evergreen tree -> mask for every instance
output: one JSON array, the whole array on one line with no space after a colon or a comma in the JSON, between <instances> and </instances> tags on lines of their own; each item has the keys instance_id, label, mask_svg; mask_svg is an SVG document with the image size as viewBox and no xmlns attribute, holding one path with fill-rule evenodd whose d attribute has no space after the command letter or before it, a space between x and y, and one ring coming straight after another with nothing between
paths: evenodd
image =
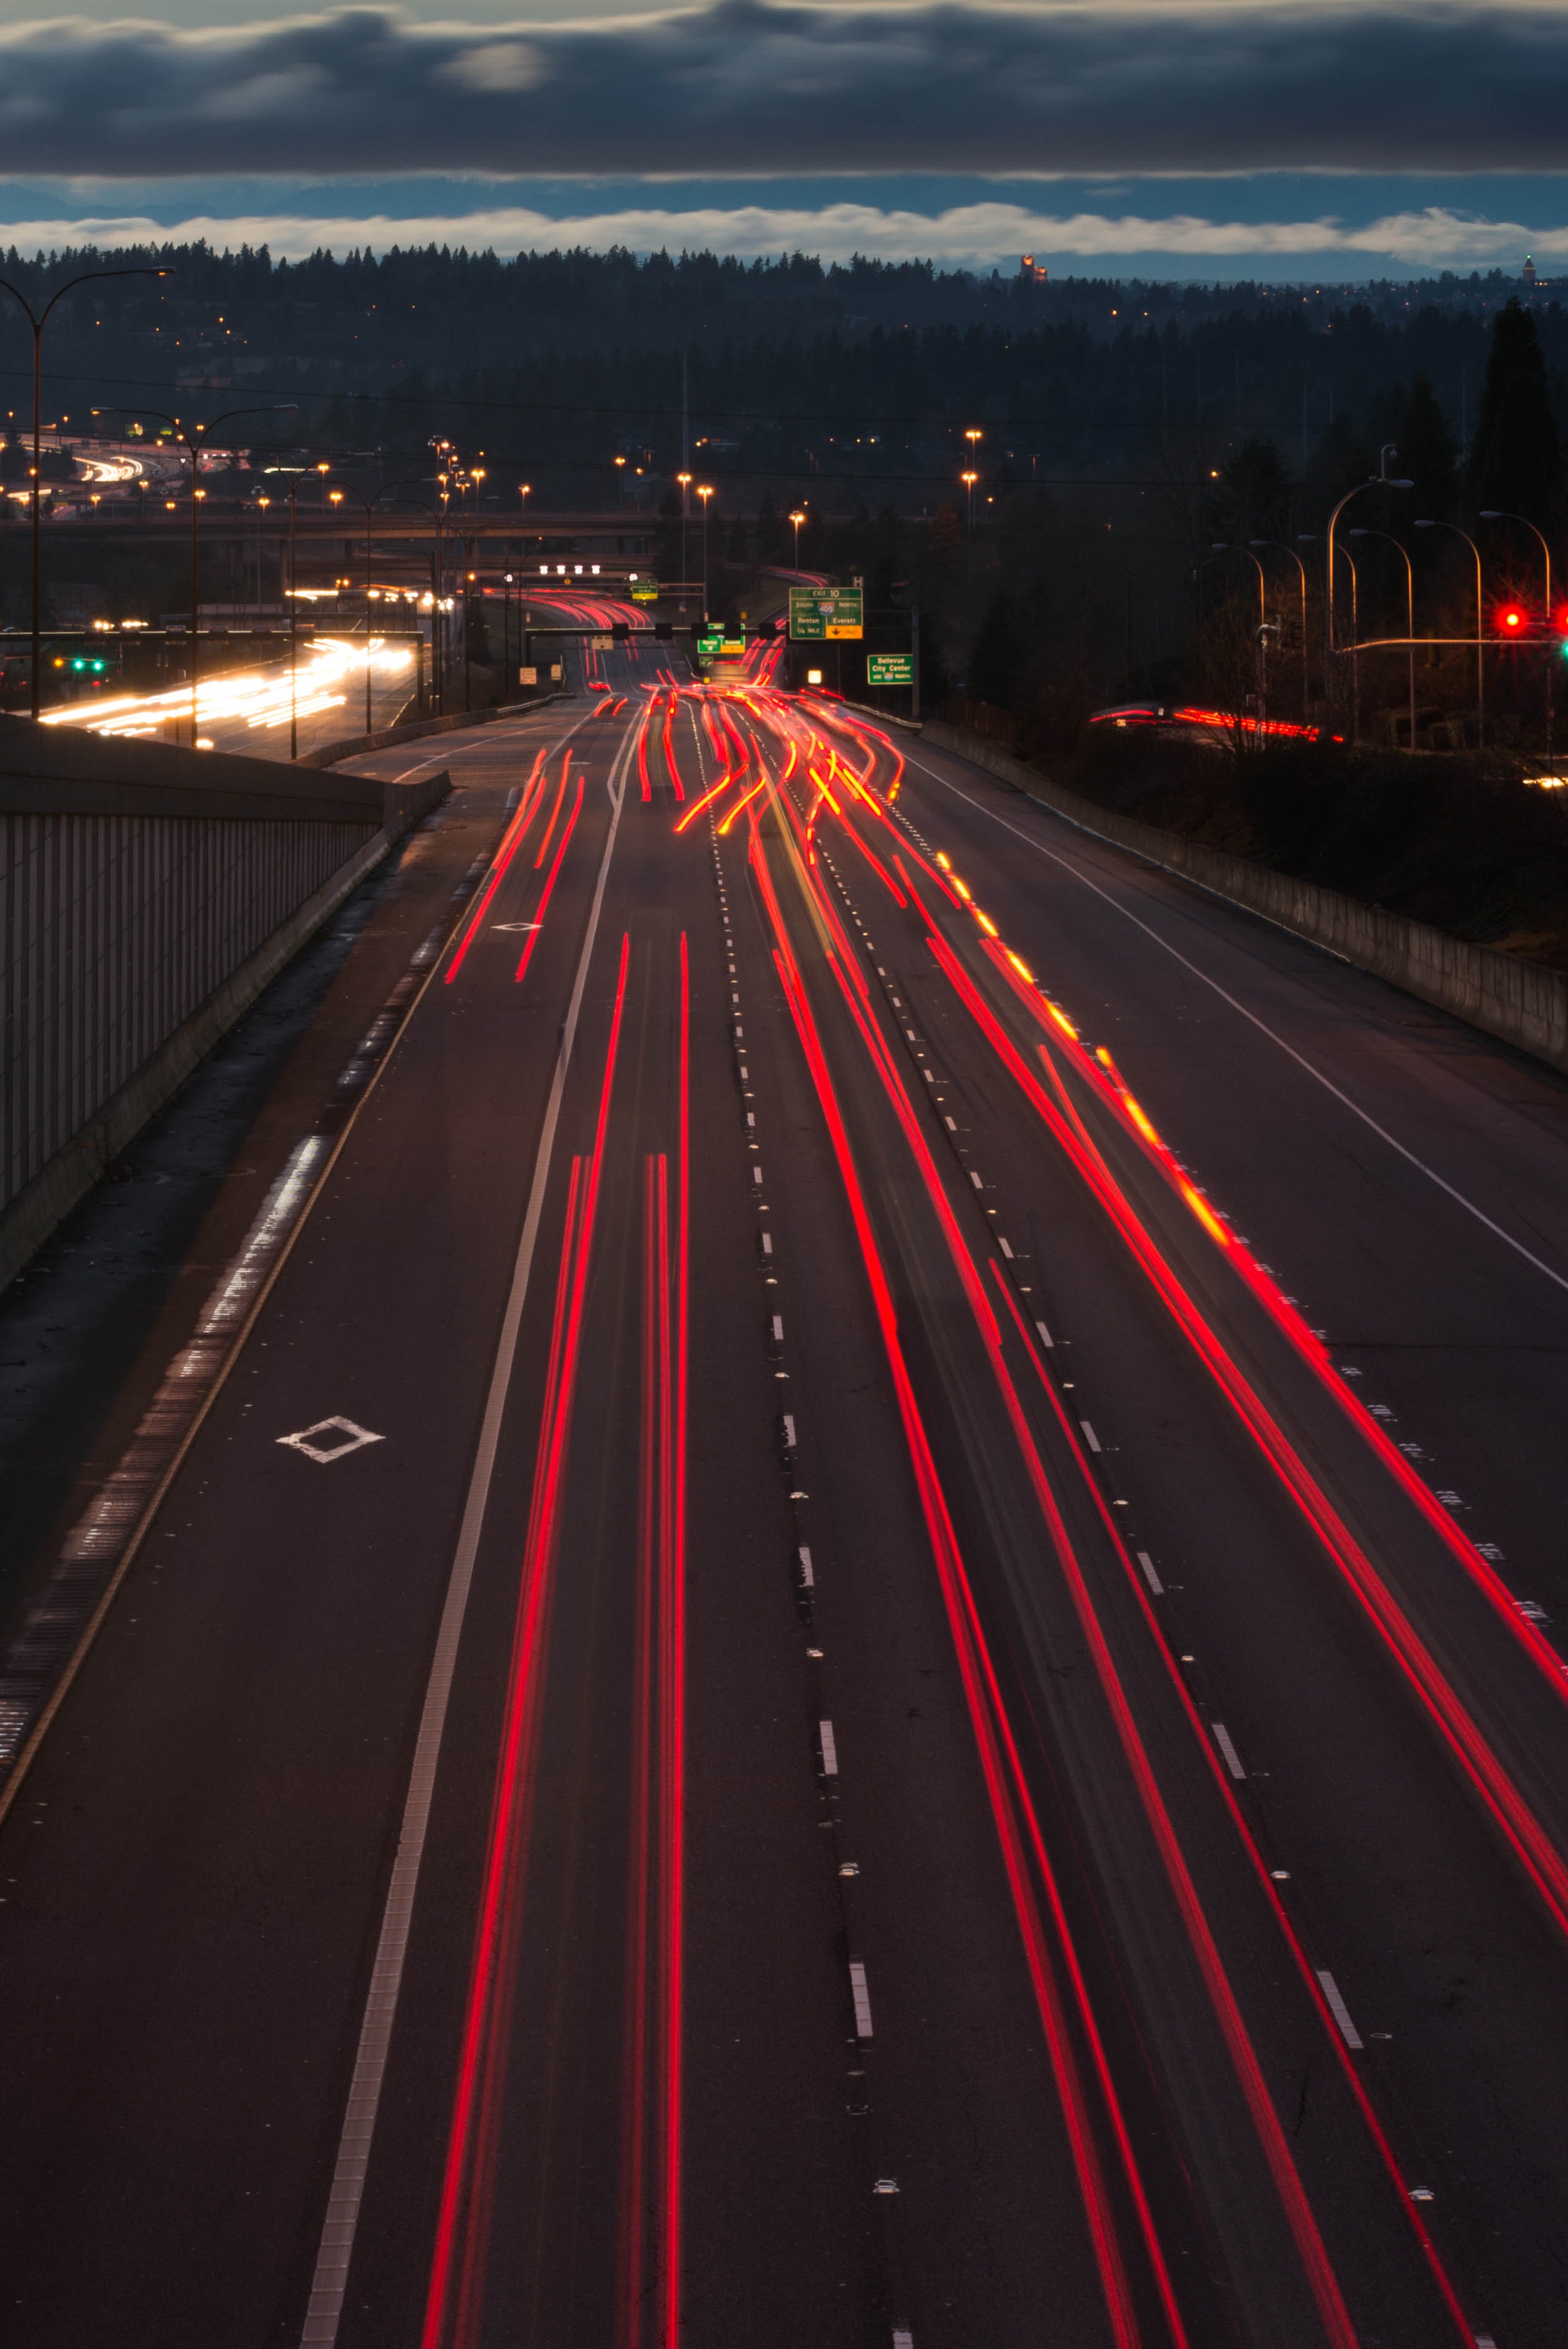
<instances>
[{"instance_id":1,"label":"evergreen tree","mask_svg":"<svg viewBox=\"0 0 1568 2349\"><path fill-rule=\"evenodd\" d=\"M1561 465L1561 450L1548 389L1545 364L1533 316L1512 297L1496 316L1470 464L1470 484L1478 505L1519 513L1542 526L1547 523Z\"/></svg>"},{"instance_id":2,"label":"evergreen tree","mask_svg":"<svg viewBox=\"0 0 1568 2349\"><path fill-rule=\"evenodd\" d=\"M963 548L963 526L956 508L949 502L938 507L928 527L928 548L933 560L940 571L952 571L958 563Z\"/></svg>"},{"instance_id":3,"label":"evergreen tree","mask_svg":"<svg viewBox=\"0 0 1568 2349\"><path fill-rule=\"evenodd\" d=\"M760 564L778 564L785 551L785 531L770 491L765 491L758 509L755 532L757 559Z\"/></svg>"},{"instance_id":4,"label":"evergreen tree","mask_svg":"<svg viewBox=\"0 0 1568 2349\"><path fill-rule=\"evenodd\" d=\"M1416 515L1444 519L1451 513L1457 499L1458 473L1456 445L1428 375L1418 371L1412 379L1398 428L1398 471L1415 483L1409 512Z\"/></svg>"},{"instance_id":5,"label":"evergreen tree","mask_svg":"<svg viewBox=\"0 0 1568 2349\"><path fill-rule=\"evenodd\" d=\"M1016 598L1000 590L990 600L975 637L969 656L967 685L969 698L1006 710L1014 708L1027 661L1028 643Z\"/></svg>"}]
</instances>

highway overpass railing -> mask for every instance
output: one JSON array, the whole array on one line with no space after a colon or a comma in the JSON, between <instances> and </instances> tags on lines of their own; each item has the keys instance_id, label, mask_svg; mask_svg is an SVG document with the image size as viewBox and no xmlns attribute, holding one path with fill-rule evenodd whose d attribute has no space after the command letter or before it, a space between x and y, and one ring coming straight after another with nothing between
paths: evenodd
<instances>
[{"instance_id":1,"label":"highway overpass railing","mask_svg":"<svg viewBox=\"0 0 1568 2349\"><path fill-rule=\"evenodd\" d=\"M406 784L89 734L0 717L0 1286L8 1281L283 966L407 830L450 790L445 772Z\"/></svg>"}]
</instances>

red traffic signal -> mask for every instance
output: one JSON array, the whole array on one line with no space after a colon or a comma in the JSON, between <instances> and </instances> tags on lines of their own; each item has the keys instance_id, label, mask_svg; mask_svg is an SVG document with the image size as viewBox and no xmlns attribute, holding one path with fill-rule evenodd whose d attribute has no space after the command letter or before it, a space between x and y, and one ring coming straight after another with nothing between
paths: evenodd
<instances>
[{"instance_id":1,"label":"red traffic signal","mask_svg":"<svg viewBox=\"0 0 1568 2349\"><path fill-rule=\"evenodd\" d=\"M1511 605L1503 607L1497 616L1497 626L1500 632L1505 636L1523 633L1527 617L1521 607Z\"/></svg>"}]
</instances>

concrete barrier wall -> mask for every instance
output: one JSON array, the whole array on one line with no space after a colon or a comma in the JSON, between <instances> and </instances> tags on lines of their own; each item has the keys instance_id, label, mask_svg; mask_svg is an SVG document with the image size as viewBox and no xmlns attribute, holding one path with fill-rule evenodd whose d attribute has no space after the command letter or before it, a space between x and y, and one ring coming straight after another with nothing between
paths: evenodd
<instances>
[{"instance_id":1,"label":"concrete barrier wall","mask_svg":"<svg viewBox=\"0 0 1568 2349\"><path fill-rule=\"evenodd\" d=\"M450 789L445 773L391 787L376 779L304 774L273 763L88 736L0 721L0 1284L9 1278L281 967L401 835Z\"/></svg>"},{"instance_id":2,"label":"concrete barrier wall","mask_svg":"<svg viewBox=\"0 0 1568 2349\"><path fill-rule=\"evenodd\" d=\"M1042 773L981 739L936 720L926 722L923 738L935 747L955 752L1057 812L1080 830L1125 848L1339 955L1346 960L1562 1070L1568 1070L1568 977L1498 950L1457 939L1437 929L1115 812L1055 784Z\"/></svg>"}]
</instances>

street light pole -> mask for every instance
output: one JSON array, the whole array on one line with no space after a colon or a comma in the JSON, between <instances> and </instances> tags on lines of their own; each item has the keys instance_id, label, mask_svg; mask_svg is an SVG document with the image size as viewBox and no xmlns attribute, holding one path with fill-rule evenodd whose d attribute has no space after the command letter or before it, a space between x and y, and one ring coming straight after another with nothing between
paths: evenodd
<instances>
[{"instance_id":1,"label":"street light pole","mask_svg":"<svg viewBox=\"0 0 1568 2349\"><path fill-rule=\"evenodd\" d=\"M1525 517L1501 510L1480 510L1480 518L1486 520L1511 519L1531 531L1540 543L1543 554L1545 578L1545 623L1549 640L1551 625L1552 575L1550 547L1544 534ZM1550 765L1553 752L1553 666L1549 652L1545 666L1546 688L1545 740L1546 758Z\"/></svg>"},{"instance_id":2,"label":"street light pole","mask_svg":"<svg viewBox=\"0 0 1568 2349\"><path fill-rule=\"evenodd\" d=\"M174 273L170 269L134 268L85 272L59 287L37 314L26 297L8 281L0 280L0 289L13 295L27 316L33 337L32 396L33 399L31 526L31 717L36 721L40 713L41 669L41 356L43 330L57 303L74 287L88 281L143 275L161 278Z\"/></svg>"},{"instance_id":3,"label":"street light pole","mask_svg":"<svg viewBox=\"0 0 1568 2349\"><path fill-rule=\"evenodd\" d=\"M794 564L796 579L798 584L800 576L799 555L799 533L801 525L806 518L804 512L793 511L789 518L793 525L795 533Z\"/></svg>"},{"instance_id":4,"label":"street light pole","mask_svg":"<svg viewBox=\"0 0 1568 2349\"><path fill-rule=\"evenodd\" d=\"M972 613L973 596L974 493L974 490L979 477L977 471L965 469L960 477L966 489L966 600Z\"/></svg>"},{"instance_id":5,"label":"street light pole","mask_svg":"<svg viewBox=\"0 0 1568 2349\"><path fill-rule=\"evenodd\" d=\"M689 471L682 471L676 476L681 486L682 501L682 554L681 558L682 576L682 599L679 610L684 614L685 609L684 593L688 567L687 535L687 524L689 513L689 492L692 477Z\"/></svg>"},{"instance_id":6,"label":"street light pole","mask_svg":"<svg viewBox=\"0 0 1568 2349\"><path fill-rule=\"evenodd\" d=\"M1416 528L1445 528L1461 537L1471 551L1476 565L1477 620L1476 647L1477 657L1477 693L1478 750L1484 744L1484 660L1482 564L1479 546L1460 526L1432 518L1416 519Z\"/></svg>"},{"instance_id":7,"label":"street light pole","mask_svg":"<svg viewBox=\"0 0 1568 2349\"><path fill-rule=\"evenodd\" d=\"M1334 667L1336 647L1334 608L1335 586L1335 533L1340 513L1352 498L1368 487L1408 489L1414 486L1411 480L1387 476L1387 464L1390 457L1398 457L1395 444L1384 444L1380 450L1380 474L1355 486L1340 499L1329 516L1326 535L1326 690L1327 730L1331 733L1336 687Z\"/></svg>"},{"instance_id":8,"label":"street light pole","mask_svg":"<svg viewBox=\"0 0 1568 2349\"><path fill-rule=\"evenodd\" d=\"M328 492L329 503L339 504L346 494L352 494L362 506L365 522L364 548L364 616L366 649L365 667L365 730L367 735L373 730L372 706L370 583L371 579L370 523L372 502L351 484L347 489L338 488Z\"/></svg>"},{"instance_id":9,"label":"street light pole","mask_svg":"<svg viewBox=\"0 0 1568 2349\"><path fill-rule=\"evenodd\" d=\"M1348 533L1349 537L1377 537L1395 545L1405 560L1408 580L1408 706L1409 750L1415 750L1416 719L1416 698L1414 674L1413 578L1413 570L1408 550L1390 533L1357 527Z\"/></svg>"},{"instance_id":10,"label":"street light pole","mask_svg":"<svg viewBox=\"0 0 1568 2349\"><path fill-rule=\"evenodd\" d=\"M715 492L712 486L698 485L697 493L702 502L703 529L703 618L706 626L707 616L708 593L708 503Z\"/></svg>"},{"instance_id":11,"label":"street light pole","mask_svg":"<svg viewBox=\"0 0 1568 2349\"><path fill-rule=\"evenodd\" d=\"M1305 728L1308 721L1309 687L1307 637L1307 585L1305 562L1294 549L1281 542L1257 540L1249 543L1252 548L1271 548L1284 553L1296 563L1300 578L1300 595L1302 657L1302 721Z\"/></svg>"}]
</instances>

